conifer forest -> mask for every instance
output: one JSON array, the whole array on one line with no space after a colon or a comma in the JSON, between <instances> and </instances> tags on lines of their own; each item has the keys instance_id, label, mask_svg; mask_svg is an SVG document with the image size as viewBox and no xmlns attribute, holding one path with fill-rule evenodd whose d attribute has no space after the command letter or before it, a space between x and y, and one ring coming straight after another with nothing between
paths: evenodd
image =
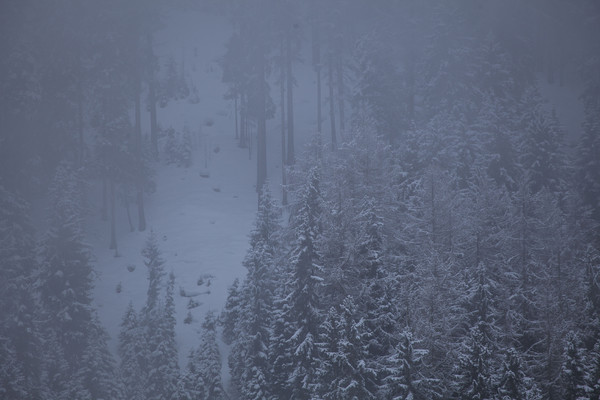
<instances>
[{"instance_id":1,"label":"conifer forest","mask_svg":"<svg viewBox=\"0 0 600 400\"><path fill-rule=\"evenodd\" d=\"M0 400L600 400L600 2L593 0L1 0L0 11Z\"/></svg>"}]
</instances>

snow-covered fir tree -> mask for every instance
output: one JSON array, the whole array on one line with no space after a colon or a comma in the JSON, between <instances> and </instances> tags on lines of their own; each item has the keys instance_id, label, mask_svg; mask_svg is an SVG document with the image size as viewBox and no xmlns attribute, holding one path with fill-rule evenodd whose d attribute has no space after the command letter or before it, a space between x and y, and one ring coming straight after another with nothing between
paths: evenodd
<instances>
[{"instance_id":1,"label":"snow-covered fir tree","mask_svg":"<svg viewBox=\"0 0 600 400\"><path fill-rule=\"evenodd\" d=\"M388 357L386 368L388 372L385 378L385 388L384 392L387 398L396 399L413 399L417 400L422 399L435 398L439 397L439 392L436 390L440 383L433 379L427 378L424 374L425 367L423 364L423 360L428 350L418 348L419 341L414 338L410 330L406 329L399 336L398 343L395 348L393 353Z\"/></svg>"},{"instance_id":2,"label":"snow-covered fir tree","mask_svg":"<svg viewBox=\"0 0 600 400\"><path fill-rule=\"evenodd\" d=\"M118 351L120 358L120 374L123 384L124 398L134 400L140 400L144 398L144 394L145 382L147 382L147 373L145 361L148 357L146 352L145 337L142 324L131 302L129 305L123 317L121 324L121 330L119 336L119 347Z\"/></svg>"},{"instance_id":3,"label":"snow-covered fir tree","mask_svg":"<svg viewBox=\"0 0 600 400\"><path fill-rule=\"evenodd\" d=\"M239 318L239 341L242 346L241 352L244 356L241 378L242 385L241 392L243 397L249 399L261 399L269 396L269 372L268 355L274 285L273 280L275 269L275 258L279 250L280 218L280 211L273 199L266 184L262 190L254 229L250 235L250 247L244 261L244 265L248 271L242 290L242 312Z\"/></svg>"},{"instance_id":4,"label":"snow-covered fir tree","mask_svg":"<svg viewBox=\"0 0 600 400\"><path fill-rule=\"evenodd\" d=\"M284 317L291 325L294 332L292 336L288 338L288 349L292 366L291 374L288 379L292 397L300 399L310 399L317 383L318 349L316 344L321 316L318 297L322 280L321 276L322 268L319 264L319 255L317 249L317 242L320 232L321 195L319 187L320 178L318 169L314 166L309 172L299 200L298 207L293 218L292 227L295 239L290 258L291 280L290 285L292 289L286 300L290 303L289 313Z\"/></svg>"},{"instance_id":5,"label":"snow-covered fir tree","mask_svg":"<svg viewBox=\"0 0 600 400\"><path fill-rule=\"evenodd\" d=\"M499 380L497 384L497 392L500 400L537 400L541 399L541 395L530 377L526 377L522 360L518 353L513 347L506 351L499 374Z\"/></svg>"},{"instance_id":6,"label":"snow-covered fir tree","mask_svg":"<svg viewBox=\"0 0 600 400\"><path fill-rule=\"evenodd\" d=\"M323 399L373 399L377 398L375 393L369 391L368 387L372 387L375 379L375 372L368 367L367 363L368 353L366 348L363 319L357 320L357 308L349 296L343 302L338 309L332 307L320 327L319 348L321 361L318 372L318 383L316 391Z\"/></svg>"},{"instance_id":7,"label":"snow-covered fir tree","mask_svg":"<svg viewBox=\"0 0 600 400\"><path fill-rule=\"evenodd\" d=\"M217 320L212 312L208 312L203 322L198 346L190 355L187 374L185 382L190 384L191 396L201 400L208 399L222 400L226 398L221 379L221 359L216 336Z\"/></svg>"},{"instance_id":8,"label":"snow-covered fir tree","mask_svg":"<svg viewBox=\"0 0 600 400\"><path fill-rule=\"evenodd\" d=\"M565 339L564 356L561 373L561 378L563 382L563 389L562 398L566 400L578 400L587 398L590 391L586 384L586 378L587 372L585 369L585 361L583 351L580 340L574 332L569 332Z\"/></svg>"},{"instance_id":9,"label":"snow-covered fir tree","mask_svg":"<svg viewBox=\"0 0 600 400\"><path fill-rule=\"evenodd\" d=\"M34 272L36 265L34 257L34 232L29 220L27 203L18 196L10 192L0 185L0 294L0 350L3 365L0 369L0 391L9 398L20 399L38 399L41 395L41 356L42 344L39 324L35 321L39 318L38 305L34 285Z\"/></svg>"}]
</instances>

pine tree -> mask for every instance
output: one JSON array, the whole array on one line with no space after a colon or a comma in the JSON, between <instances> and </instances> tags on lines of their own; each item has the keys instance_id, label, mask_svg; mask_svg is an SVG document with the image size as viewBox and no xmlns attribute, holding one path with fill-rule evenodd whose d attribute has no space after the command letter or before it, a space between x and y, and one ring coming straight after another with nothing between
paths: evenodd
<instances>
[{"instance_id":1,"label":"pine tree","mask_svg":"<svg viewBox=\"0 0 600 400\"><path fill-rule=\"evenodd\" d=\"M384 391L387 397L393 399L413 399L417 400L438 397L440 394L435 392L437 384L436 380L427 378L424 374L423 358L426 354L427 350L414 347L420 342L414 339L412 333L408 330L404 330L399 336L398 344L396 346L393 353L387 358L387 374L385 380L385 387Z\"/></svg>"},{"instance_id":2,"label":"pine tree","mask_svg":"<svg viewBox=\"0 0 600 400\"><path fill-rule=\"evenodd\" d=\"M541 396L531 379L526 376L523 367L521 358L515 348L511 348L506 352L500 373L500 378L498 384L497 392L500 400L540 400Z\"/></svg>"},{"instance_id":3,"label":"pine tree","mask_svg":"<svg viewBox=\"0 0 600 400\"><path fill-rule=\"evenodd\" d=\"M367 366L378 373L374 382L368 382L370 392L375 392L377 387L384 387L383 382L387 373L385 367L385 360L391 353L393 348L396 344L397 313L391 293L391 282L384 261L384 239L382 229L383 224L372 199L367 199L363 204L361 213L358 218L359 227L358 244L356 248L355 262L360 278L363 283L360 301L361 310L363 314L368 353Z\"/></svg>"},{"instance_id":4,"label":"pine tree","mask_svg":"<svg viewBox=\"0 0 600 400\"><path fill-rule=\"evenodd\" d=\"M144 397L144 392L147 380L147 366L145 360L149 357L146 352L145 337L139 318L134 308L132 303L130 303L121 322L121 331L119 335L119 346L118 351L120 358L120 374L123 382L124 394L124 398L132 400L142 400Z\"/></svg>"},{"instance_id":5,"label":"pine tree","mask_svg":"<svg viewBox=\"0 0 600 400\"><path fill-rule=\"evenodd\" d=\"M86 346L86 341L92 322L91 292L92 288L92 270L89 250L85 244L82 226L82 196L77 175L71 170L62 166L57 169L57 173L51 191L52 207L48 230L43 241L40 255L42 260L37 284L46 315L50 316L47 328L55 332L64 352L66 360L73 371L77 369Z\"/></svg>"},{"instance_id":6,"label":"pine tree","mask_svg":"<svg viewBox=\"0 0 600 400\"><path fill-rule=\"evenodd\" d=\"M34 321L39 318L34 285L34 269L36 265L34 257L33 229L29 223L27 206L24 200L8 191L0 185L0 246L0 314L0 349L3 365L0 371L0 391L4 391L7 397L18 399L36 399L40 397L41 385L41 334L39 324Z\"/></svg>"},{"instance_id":7,"label":"pine tree","mask_svg":"<svg viewBox=\"0 0 600 400\"><path fill-rule=\"evenodd\" d=\"M149 283L146 304L144 310L145 315L153 312L157 309L161 291L162 279L165 274L164 269L164 261L162 258L155 233L152 229L142 250L142 255L145 259L144 262L148 270L148 277Z\"/></svg>"},{"instance_id":8,"label":"pine tree","mask_svg":"<svg viewBox=\"0 0 600 400\"><path fill-rule=\"evenodd\" d=\"M274 259L278 250L279 218L280 213L266 185L262 189L255 226L250 236L250 248L244 261L244 265L248 271L242 292L242 312L239 318L239 340L244 358L240 379L242 384L241 392L244 397L250 399L259 399L268 397L269 393L268 375L268 355L271 318L273 282L273 275L275 268Z\"/></svg>"},{"instance_id":9,"label":"pine tree","mask_svg":"<svg viewBox=\"0 0 600 400\"><path fill-rule=\"evenodd\" d=\"M294 322L288 319L292 313L288 295L284 288L279 288L274 298L271 322L268 354L269 368L269 381L270 391L272 395L269 399L289 398L291 394L290 383L288 379L292 372L292 350L288 340L294 333Z\"/></svg>"},{"instance_id":10,"label":"pine tree","mask_svg":"<svg viewBox=\"0 0 600 400\"><path fill-rule=\"evenodd\" d=\"M156 331L147 333L149 337L148 342L152 345L155 338L157 346L151 349L150 360L150 372L148 376L149 385L152 395L156 398L169 398L176 390L176 385L179 378L179 372L177 346L175 339L175 324L174 285L175 277L171 272L168 281L165 298L159 313L159 318Z\"/></svg>"},{"instance_id":11,"label":"pine tree","mask_svg":"<svg viewBox=\"0 0 600 400\"><path fill-rule=\"evenodd\" d=\"M579 400L587 398L587 389L585 380L586 375L584 359L580 341L574 332L569 332L565 340L564 357L561 374L561 378L563 382L563 391L562 398L566 400Z\"/></svg>"},{"instance_id":12,"label":"pine tree","mask_svg":"<svg viewBox=\"0 0 600 400\"><path fill-rule=\"evenodd\" d=\"M200 342L195 353L195 367L202 383L203 391L203 395L199 398L204 399L219 400L226 399L221 380L221 366L220 355L216 338L216 319L212 312L208 312L202 325L202 329L200 338Z\"/></svg>"},{"instance_id":13,"label":"pine tree","mask_svg":"<svg viewBox=\"0 0 600 400\"><path fill-rule=\"evenodd\" d=\"M468 400L482 400L491 398L493 391L493 370L491 349L482 328L482 323L479 323L472 327L468 335L463 342L461 350L455 380L456 394L457 398Z\"/></svg>"},{"instance_id":14,"label":"pine tree","mask_svg":"<svg viewBox=\"0 0 600 400\"><path fill-rule=\"evenodd\" d=\"M187 368L184 373L182 373L181 377L177 384L176 392L173 399L180 400L189 400L204 399L204 384L198 370L196 350L192 349L189 354Z\"/></svg>"},{"instance_id":15,"label":"pine tree","mask_svg":"<svg viewBox=\"0 0 600 400\"><path fill-rule=\"evenodd\" d=\"M147 380L144 390L147 399L155 399L170 398L176 391L179 371L177 361L177 351L175 341L175 325L173 292L174 288L174 275L170 276L166 291L164 301L161 294L163 290L162 278L164 274L164 263L157 242L155 234L152 230L142 251L142 255L146 258L145 263L148 268L149 285L146 304L142 311L142 323L144 331L146 350L145 368L147 372Z\"/></svg>"},{"instance_id":16,"label":"pine tree","mask_svg":"<svg viewBox=\"0 0 600 400\"><path fill-rule=\"evenodd\" d=\"M549 114L542 109L543 103L537 88L533 87L525 91L521 100L520 106L523 111L521 124L520 153L520 162L531 190L534 194L544 187L553 192L558 192L564 188L565 163L565 156L563 152L563 136L555 111Z\"/></svg>"},{"instance_id":17,"label":"pine tree","mask_svg":"<svg viewBox=\"0 0 600 400\"><path fill-rule=\"evenodd\" d=\"M317 391L323 399L376 399L376 394L368 390L375 378L375 372L368 367L366 362L368 355L365 344L363 320L356 321L357 311L353 301L348 297L342 303L339 310L332 307L321 327L319 339L319 344L322 360L319 367Z\"/></svg>"},{"instance_id":18,"label":"pine tree","mask_svg":"<svg viewBox=\"0 0 600 400\"><path fill-rule=\"evenodd\" d=\"M292 274L291 291L288 300L291 305L289 313L285 318L293 325L294 333L289 339L292 368L292 372L289 378L292 397L300 399L310 399L316 383L316 372L318 357L316 342L320 317L318 294L322 279L320 276L322 269L318 262L317 241L321 230L320 225L321 202L319 186L319 174L315 166L310 171L300 199L297 210L293 218L293 225L295 241L290 260Z\"/></svg>"},{"instance_id":19,"label":"pine tree","mask_svg":"<svg viewBox=\"0 0 600 400\"><path fill-rule=\"evenodd\" d=\"M120 384L116 370L115 361L109 351L107 344L107 335L96 316L95 315L87 338L88 342L86 347L82 356L81 364L74 377L74 381L81 384L72 389L70 393L71 398L83 399L113 399L117 400L122 399L123 389Z\"/></svg>"},{"instance_id":20,"label":"pine tree","mask_svg":"<svg viewBox=\"0 0 600 400\"><path fill-rule=\"evenodd\" d=\"M586 367L587 372L585 382L586 380L586 393L591 400L596 400L600 399L600 339L598 339L588 357L587 356L588 364Z\"/></svg>"},{"instance_id":21,"label":"pine tree","mask_svg":"<svg viewBox=\"0 0 600 400\"><path fill-rule=\"evenodd\" d=\"M585 68L586 87L581 97L584 105L585 120L583 124L583 133L578 144L577 151L577 161L576 165L577 173L577 185L583 201L584 205L590 209L592 213L592 217L597 224L600 223L600 204L597 202L600 197L600 162L597 156L600 152L600 79L597 72L600 61L597 56L591 56ZM600 243L600 235L596 234L593 238L597 247Z\"/></svg>"},{"instance_id":22,"label":"pine tree","mask_svg":"<svg viewBox=\"0 0 600 400\"><path fill-rule=\"evenodd\" d=\"M236 340L236 325L240 317L241 308L240 287L239 289L240 283L237 277L228 289L228 293L225 306L225 309L222 314L221 318L223 326L222 336L223 340L226 344L230 345Z\"/></svg>"}]
</instances>

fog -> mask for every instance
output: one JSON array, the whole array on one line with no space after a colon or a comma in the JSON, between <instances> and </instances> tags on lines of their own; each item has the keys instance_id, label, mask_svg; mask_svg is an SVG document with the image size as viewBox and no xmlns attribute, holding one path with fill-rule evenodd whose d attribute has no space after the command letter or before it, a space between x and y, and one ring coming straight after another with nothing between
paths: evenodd
<instances>
[{"instance_id":1,"label":"fog","mask_svg":"<svg viewBox=\"0 0 600 400\"><path fill-rule=\"evenodd\" d=\"M0 386L0 399L409 399L599 399L600 390L600 4L593 0L371 0L47 0L3 0L0 6Z\"/></svg>"}]
</instances>

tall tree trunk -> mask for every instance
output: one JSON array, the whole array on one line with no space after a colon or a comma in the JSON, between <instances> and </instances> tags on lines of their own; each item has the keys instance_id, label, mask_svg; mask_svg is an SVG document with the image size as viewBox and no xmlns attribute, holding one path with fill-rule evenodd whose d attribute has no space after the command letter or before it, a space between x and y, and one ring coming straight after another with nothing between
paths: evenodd
<instances>
[{"instance_id":1,"label":"tall tree trunk","mask_svg":"<svg viewBox=\"0 0 600 400\"><path fill-rule=\"evenodd\" d=\"M333 74L333 56L332 52L329 52L328 57L328 77L329 93L330 113L331 133L332 147L332 151L335 151L337 148L337 143L335 121L335 109L334 104L335 100L334 97Z\"/></svg>"},{"instance_id":2,"label":"tall tree trunk","mask_svg":"<svg viewBox=\"0 0 600 400\"><path fill-rule=\"evenodd\" d=\"M293 165L295 162L294 137L294 123L293 100L293 87L294 83L293 78L292 63L293 59L290 28L288 27L286 42L286 60L287 100L287 165Z\"/></svg>"},{"instance_id":3,"label":"tall tree trunk","mask_svg":"<svg viewBox=\"0 0 600 400\"><path fill-rule=\"evenodd\" d=\"M266 181L267 173L266 148L266 91L265 84L265 58L264 53L261 48L258 58L259 83L258 88L259 89L258 98L259 103L258 106L257 137L257 191L260 195L262 187Z\"/></svg>"},{"instance_id":4,"label":"tall tree trunk","mask_svg":"<svg viewBox=\"0 0 600 400\"><path fill-rule=\"evenodd\" d=\"M135 140L136 150L137 178L136 186L137 192L138 222L138 231L145 231L146 225L143 196L144 186L144 178L142 154L142 144L141 121L141 77L140 72L138 69L136 79L135 106Z\"/></svg>"},{"instance_id":5,"label":"tall tree trunk","mask_svg":"<svg viewBox=\"0 0 600 400\"><path fill-rule=\"evenodd\" d=\"M280 92L280 100L281 122L281 159L282 181L282 205L287 205L286 174L286 146L285 139L286 141L285 116L285 92L286 78L285 74L287 61L285 58L285 48L283 40L281 46L281 59Z\"/></svg>"},{"instance_id":6,"label":"tall tree trunk","mask_svg":"<svg viewBox=\"0 0 600 400\"><path fill-rule=\"evenodd\" d=\"M235 139L239 139L238 119L238 96L237 92L234 96L234 104L235 124Z\"/></svg>"},{"instance_id":7,"label":"tall tree trunk","mask_svg":"<svg viewBox=\"0 0 600 400\"><path fill-rule=\"evenodd\" d=\"M338 105L340 134L340 138L344 141L345 131L345 98L344 87L343 64L343 40L339 38L339 42L337 47L338 51L336 63L337 86L338 88Z\"/></svg>"},{"instance_id":8,"label":"tall tree trunk","mask_svg":"<svg viewBox=\"0 0 600 400\"><path fill-rule=\"evenodd\" d=\"M136 230L132 221L130 209L129 198L128 193L127 193L124 200L128 222L130 228L130 232L134 232Z\"/></svg>"},{"instance_id":9,"label":"tall tree trunk","mask_svg":"<svg viewBox=\"0 0 600 400\"><path fill-rule=\"evenodd\" d=\"M247 146L247 114L246 116L247 106L246 97L243 92L240 95L240 128L239 147L244 148Z\"/></svg>"},{"instance_id":10,"label":"tall tree trunk","mask_svg":"<svg viewBox=\"0 0 600 400\"><path fill-rule=\"evenodd\" d=\"M108 220L108 197L107 178L103 176L102 183L102 200L101 215L101 219L104 221Z\"/></svg>"},{"instance_id":11,"label":"tall tree trunk","mask_svg":"<svg viewBox=\"0 0 600 400\"><path fill-rule=\"evenodd\" d=\"M77 157L78 166L82 167L84 163L84 154L85 150L84 135L83 110L83 71L81 65L81 60L80 49L78 49L77 60L77 114L78 144L79 149Z\"/></svg>"},{"instance_id":12,"label":"tall tree trunk","mask_svg":"<svg viewBox=\"0 0 600 400\"><path fill-rule=\"evenodd\" d=\"M321 125L322 121L321 110L321 78L320 69L321 67L319 63L316 67L317 81L317 133L320 135L322 131Z\"/></svg>"},{"instance_id":13,"label":"tall tree trunk","mask_svg":"<svg viewBox=\"0 0 600 400\"><path fill-rule=\"evenodd\" d=\"M157 112L156 102L155 85L154 66L152 65L154 57L153 50L153 39L152 34L148 34L147 38L148 42L149 60L150 64L149 69L148 83L149 87L149 92L150 120L150 134L152 153L154 160L158 161L159 154L158 143L158 135Z\"/></svg>"},{"instance_id":14,"label":"tall tree trunk","mask_svg":"<svg viewBox=\"0 0 600 400\"><path fill-rule=\"evenodd\" d=\"M114 180L112 177L110 180L110 222L110 242L109 249L114 250L116 255L117 251L116 230L115 224L116 226L116 219L115 215L116 211L115 202L115 185Z\"/></svg>"},{"instance_id":15,"label":"tall tree trunk","mask_svg":"<svg viewBox=\"0 0 600 400\"><path fill-rule=\"evenodd\" d=\"M317 132L319 136L322 130L321 127L322 120L321 113L321 76L320 72L321 68L320 45L320 29L316 2L313 0L311 3L312 25L312 58L313 66L315 69L317 81Z\"/></svg>"}]
</instances>

